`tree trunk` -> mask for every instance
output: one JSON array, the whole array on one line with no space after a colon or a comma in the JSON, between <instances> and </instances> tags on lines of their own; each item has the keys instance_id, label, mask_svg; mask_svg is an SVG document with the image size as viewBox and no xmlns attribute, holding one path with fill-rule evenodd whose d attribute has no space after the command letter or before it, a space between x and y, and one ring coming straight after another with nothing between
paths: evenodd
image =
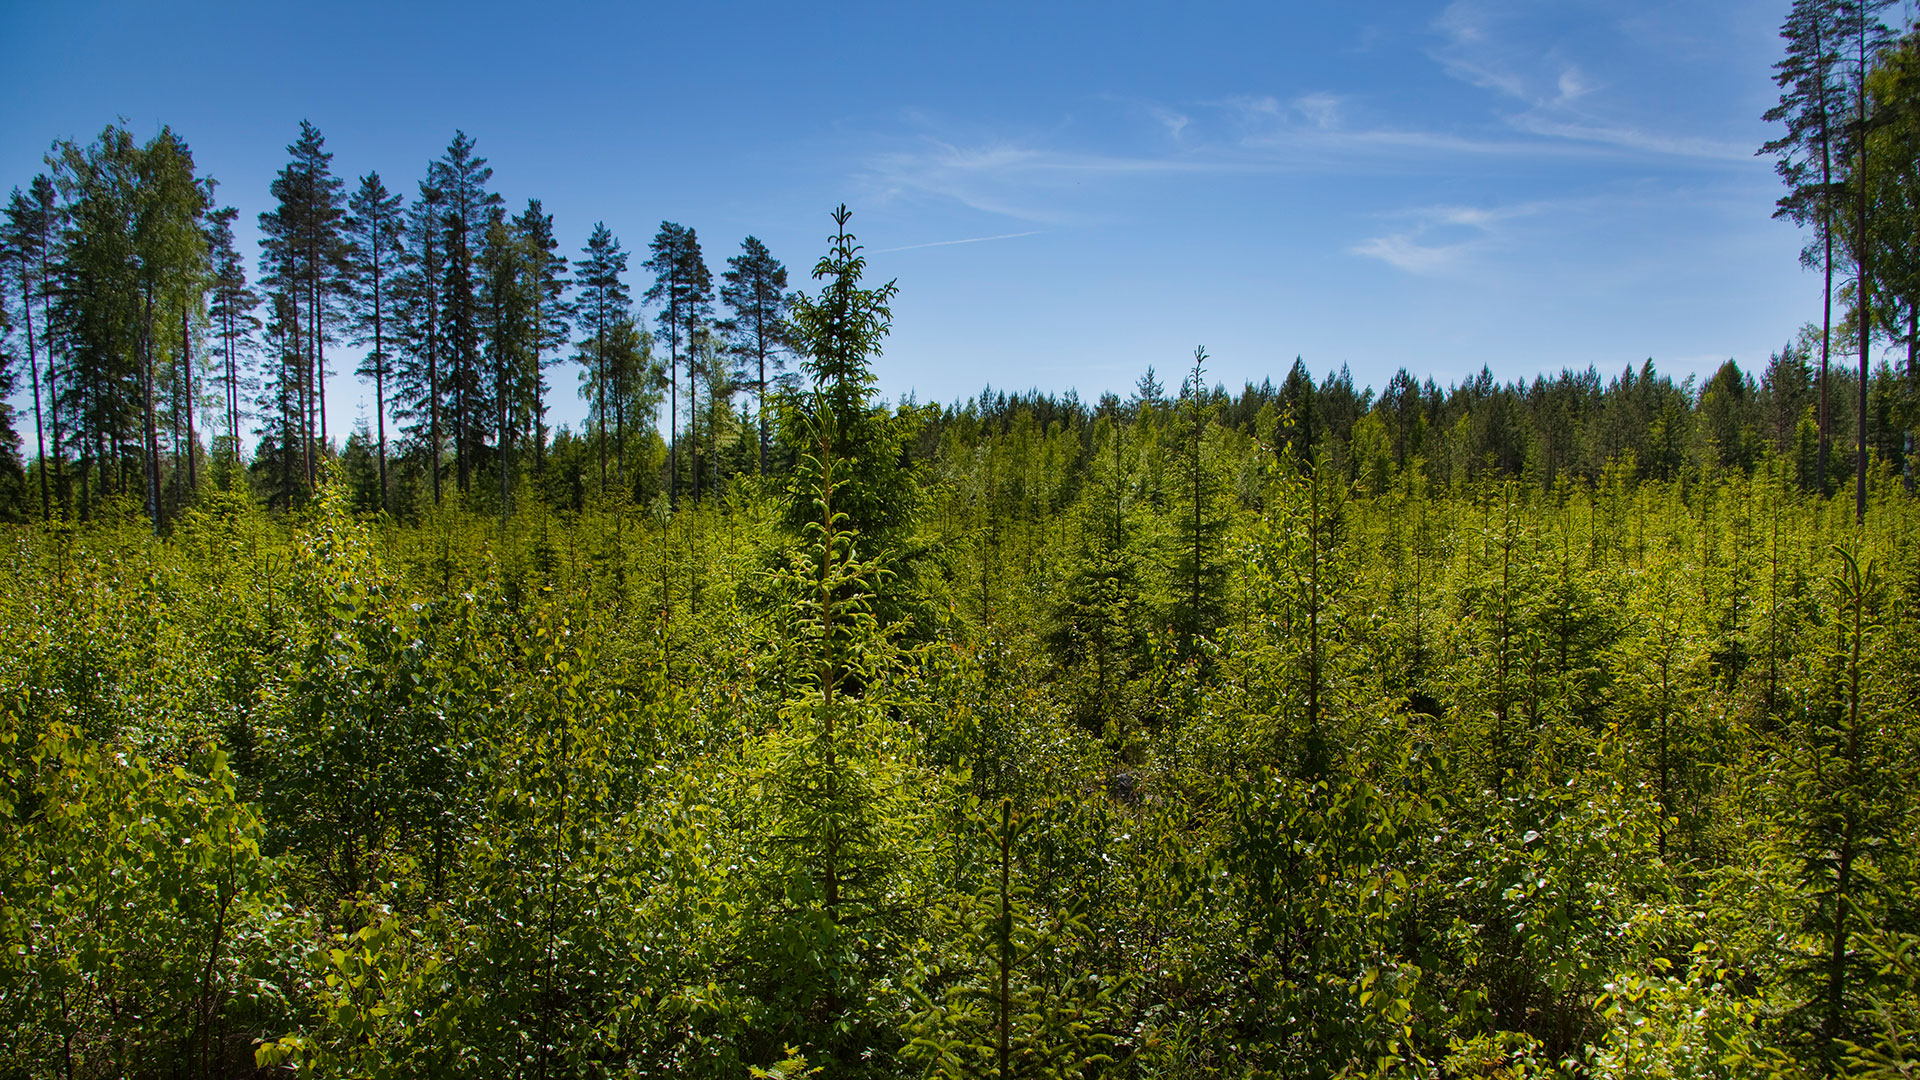
<instances>
[{"instance_id":1,"label":"tree trunk","mask_svg":"<svg viewBox=\"0 0 1920 1080\"><path fill-rule=\"evenodd\" d=\"M159 452L157 424L154 397L153 342L153 299L150 290L145 290L139 342L142 404L141 437L147 505L153 530L157 537L163 529L160 489Z\"/></svg>"},{"instance_id":2,"label":"tree trunk","mask_svg":"<svg viewBox=\"0 0 1920 1080\"><path fill-rule=\"evenodd\" d=\"M186 303L183 299L182 318L182 372L187 442L187 496L189 500L197 489L197 468L196 464L197 438L195 414L194 373L191 354L190 315Z\"/></svg>"},{"instance_id":3,"label":"tree trunk","mask_svg":"<svg viewBox=\"0 0 1920 1080\"><path fill-rule=\"evenodd\" d=\"M606 420L606 388L608 372L605 358L606 348L605 315L602 311L596 318L596 363L597 373L595 390L596 394L596 421L601 495L605 495L607 487Z\"/></svg>"},{"instance_id":4,"label":"tree trunk","mask_svg":"<svg viewBox=\"0 0 1920 1080\"><path fill-rule=\"evenodd\" d=\"M429 330L428 368L429 382L429 434L431 446L432 486L435 505L439 506L442 500L441 463L442 445L439 420L440 409L438 367L437 327ZM437 306L430 301L430 319L437 320Z\"/></svg>"},{"instance_id":5,"label":"tree trunk","mask_svg":"<svg viewBox=\"0 0 1920 1080\"><path fill-rule=\"evenodd\" d=\"M1856 434L1856 523L1864 523L1866 508L1867 443L1866 432L1868 423L1867 398L1871 328L1871 279L1869 274L1871 254L1867 231L1868 209L1868 178L1866 77L1868 73L1867 41L1863 24L1859 40L1859 77L1856 83L1859 154L1856 199L1856 257L1860 331Z\"/></svg>"},{"instance_id":6,"label":"tree trunk","mask_svg":"<svg viewBox=\"0 0 1920 1080\"><path fill-rule=\"evenodd\" d=\"M670 404L668 437L669 453L669 508L677 508L678 478L677 462L678 456L677 422L678 418L677 399L678 380L677 326L670 313Z\"/></svg>"},{"instance_id":7,"label":"tree trunk","mask_svg":"<svg viewBox=\"0 0 1920 1080\"><path fill-rule=\"evenodd\" d=\"M1814 53L1820 66L1818 104L1822 161L1821 224L1824 246L1824 286L1818 419L1819 443L1816 458L1816 488L1824 496L1827 490L1827 469L1829 450L1829 417L1828 372L1832 328L1833 250L1831 203L1831 147L1830 108L1827 98L1827 72L1819 24L1817 20L1814 25Z\"/></svg>"},{"instance_id":8,"label":"tree trunk","mask_svg":"<svg viewBox=\"0 0 1920 1080\"><path fill-rule=\"evenodd\" d=\"M509 469L511 433L509 427L507 395L507 378L504 348L501 352L503 359L496 373L496 403L499 443L499 484L501 504L501 520L503 531L506 526L509 513Z\"/></svg>"},{"instance_id":9,"label":"tree trunk","mask_svg":"<svg viewBox=\"0 0 1920 1080\"><path fill-rule=\"evenodd\" d=\"M757 320L756 335L756 348L758 359L758 432L759 436L758 459L758 471L760 475L765 476L768 445L768 435L766 389L766 347L764 317Z\"/></svg>"},{"instance_id":10,"label":"tree trunk","mask_svg":"<svg viewBox=\"0 0 1920 1080\"><path fill-rule=\"evenodd\" d=\"M32 385L37 459L43 521L50 520L50 503L45 444L43 434L43 424L39 370L33 321L32 298L27 269L27 261L23 255L20 264L20 276L30 372Z\"/></svg>"}]
</instances>

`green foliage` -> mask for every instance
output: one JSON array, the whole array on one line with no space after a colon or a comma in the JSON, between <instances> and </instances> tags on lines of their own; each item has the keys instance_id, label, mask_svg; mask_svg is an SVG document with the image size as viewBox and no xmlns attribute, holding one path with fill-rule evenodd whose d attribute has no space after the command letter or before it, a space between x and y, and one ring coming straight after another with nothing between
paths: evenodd
<instances>
[{"instance_id":1,"label":"green foliage","mask_svg":"<svg viewBox=\"0 0 1920 1080\"><path fill-rule=\"evenodd\" d=\"M880 401L872 366L891 327L894 282L872 288L844 206L808 296L754 239L730 265L719 326L694 230L665 222L650 251L668 370L631 307L618 241L596 226L569 306L550 219L537 202L507 219L471 139L457 134L409 213L368 176L343 248L340 189L318 130L304 123L263 224L269 300L252 492L234 489L252 304L231 229L176 133L58 144L49 178L8 208L6 349L32 325L31 381L47 375L50 447L24 472L0 430L0 1012L4 1076L696 1076L1911 1076L1920 1057L1919 864L1920 512L1906 484L1915 406L1915 39L1876 54L1875 4L1795 4L1787 25L1781 212L1856 260L1838 334L1906 346L1907 369L1826 373L1835 326L1809 327L1755 378L1730 360L1699 387L1643 364L1500 384L1487 369L1446 389L1400 372L1377 401L1342 371L1225 391L1198 349L1174 399L1150 369L1129 400L989 392L949 408ZM336 453L324 435L326 368L343 263L377 415ZM586 428L545 430L542 370L577 316ZM1861 509L1832 501L1827 446L1851 434L1863 451ZM226 416L209 456L193 427L212 334ZM736 363L749 363L757 416L734 412ZM780 349L794 351L812 387L780 380ZM388 405L413 438L389 455Z\"/></svg>"},{"instance_id":2,"label":"green foliage","mask_svg":"<svg viewBox=\"0 0 1920 1080\"><path fill-rule=\"evenodd\" d=\"M4 870L5 967L0 969L0 1007L18 1038L0 1061L21 1075L158 1073L163 1067L209 1075L227 1071L245 1040L244 1017L271 1015L279 996L273 979L276 951L284 946L275 864L262 856L258 811L240 798L224 751L207 747L179 766L155 762L123 746L94 741L66 723L54 722L25 744L19 716L8 713L4 742L8 754Z\"/></svg>"},{"instance_id":3,"label":"green foliage","mask_svg":"<svg viewBox=\"0 0 1920 1080\"><path fill-rule=\"evenodd\" d=\"M1053 909L1036 903L1025 865L1017 882L1014 876L1021 836L1036 822L1036 816L1016 816L1011 798L1001 800L998 814L981 814L970 804L963 827L985 843L960 841L970 849L969 867L980 879L975 890L929 912L934 947L914 973L911 988L919 1007L906 1026L914 1041L902 1051L903 1061L923 1074L942 1078L1105 1075L1114 1064L1114 979L1104 979L1091 962L1095 951L1084 898ZM1051 804L1040 811L1057 826L1070 824L1070 810Z\"/></svg>"},{"instance_id":4,"label":"green foliage","mask_svg":"<svg viewBox=\"0 0 1920 1080\"><path fill-rule=\"evenodd\" d=\"M1373 421L1341 378L1230 400L1192 375L1178 403L1150 384L1130 403L995 394L953 409L883 406L867 381L890 294L860 287L862 265L842 216L804 341L817 388L787 398L772 476L669 507L665 443L635 422L598 487L599 426L555 435L504 504L484 483L433 508L424 463L396 458L383 514L372 438L356 437L308 498L262 511L241 491L205 492L155 538L133 493L95 500L93 522L14 525L0 549L0 956L1 1073L247 1076L257 1068L336 1076L1711 1076L1906 1075L1915 1057L1915 695L1920 692L1920 510L1891 472L1877 478L1866 523L1804 483L1803 463L1769 441L1806 407L1747 386L1683 419L1675 387L1640 369L1619 391L1666 442L1621 430L1610 465L1589 479L1578 439L1546 447L1509 416L1427 427L1401 415L1438 397L1407 383ZM1711 431L1760 430L1750 472ZM1551 389L1569 417L1598 380ZM1513 450L1523 476L1486 463Z\"/></svg>"}]
</instances>

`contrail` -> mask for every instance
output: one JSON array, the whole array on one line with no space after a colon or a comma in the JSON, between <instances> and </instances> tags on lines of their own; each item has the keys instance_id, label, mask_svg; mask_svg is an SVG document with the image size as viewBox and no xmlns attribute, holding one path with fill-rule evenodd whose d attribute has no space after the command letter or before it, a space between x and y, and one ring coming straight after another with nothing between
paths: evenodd
<instances>
[{"instance_id":1,"label":"contrail","mask_svg":"<svg viewBox=\"0 0 1920 1080\"><path fill-rule=\"evenodd\" d=\"M931 242L881 249L874 252L876 254L890 253L932 247L957 245L1025 237L1039 234L1047 230L1033 230L1025 232Z\"/></svg>"}]
</instances>

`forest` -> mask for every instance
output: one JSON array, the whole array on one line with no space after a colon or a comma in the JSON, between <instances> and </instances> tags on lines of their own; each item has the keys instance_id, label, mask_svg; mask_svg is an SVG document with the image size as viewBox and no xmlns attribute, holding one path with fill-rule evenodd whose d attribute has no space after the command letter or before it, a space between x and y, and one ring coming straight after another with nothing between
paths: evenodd
<instances>
[{"instance_id":1,"label":"forest","mask_svg":"<svg viewBox=\"0 0 1920 1080\"><path fill-rule=\"evenodd\" d=\"M1210 380L1204 347L1100 396L990 390L948 405L882 397L874 372L902 283L877 280L843 205L805 284L751 236L715 281L694 229L663 221L638 269L604 224L569 259L538 199L509 215L473 138L458 132L407 199L369 172L349 195L318 127L301 122L251 265L180 133L62 141L8 206L0 246L5 392L32 407L4 417L0 495L0 1077L1725 1077L1910 1077L1920 1071L1920 615L1920 33L1893 34L1871 0L1797 0L1784 28L1773 156L1825 301L1763 367L1676 380L1649 360L1502 383L1488 370L1446 387L1402 369L1379 392L1305 363L1235 391ZM325 400L349 362L377 401L368 425L329 432ZM549 426L550 377L564 371L588 407L580 429Z\"/></svg>"}]
</instances>

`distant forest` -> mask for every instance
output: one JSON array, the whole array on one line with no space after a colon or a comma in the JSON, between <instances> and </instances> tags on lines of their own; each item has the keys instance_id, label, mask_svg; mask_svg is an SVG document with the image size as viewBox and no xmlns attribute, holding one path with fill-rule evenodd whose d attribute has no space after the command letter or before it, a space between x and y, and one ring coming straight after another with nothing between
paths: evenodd
<instances>
[{"instance_id":1,"label":"distant forest","mask_svg":"<svg viewBox=\"0 0 1920 1080\"><path fill-rule=\"evenodd\" d=\"M0 583L0 1078L525 1077L1591 1080L1912 1077L1920 1071L1920 508L1914 489L1914 292L1896 256L1917 120L1905 76L1920 44L1878 25L1882 5L1801 0L1784 29L1780 212L1807 225L1826 310L1756 374L1728 362L1701 386L1638 365L1502 384L1486 373L1445 389L1402 372L1377 393L1305 367L1234 394L1210 381L1203 347L1100 399L992 392L949 407L880 399L872 366L892 326L897 283L874 281L843 206L804 285L750 237L715 284L692 230L667 222L647 248L639 317L620 243L602 227L568 260L537 201L509 217L463 134L406 202L370 174L349 198L309 125L275 184L256 278L176 134L61 145L8 215L8 341L33 394L32 456L9 458ZM322 400L348 346L382 405L368 430L328 432ZM591 407L583 431L547 429L543 382L569 362Z\"/></svg>"}]
</instances>

